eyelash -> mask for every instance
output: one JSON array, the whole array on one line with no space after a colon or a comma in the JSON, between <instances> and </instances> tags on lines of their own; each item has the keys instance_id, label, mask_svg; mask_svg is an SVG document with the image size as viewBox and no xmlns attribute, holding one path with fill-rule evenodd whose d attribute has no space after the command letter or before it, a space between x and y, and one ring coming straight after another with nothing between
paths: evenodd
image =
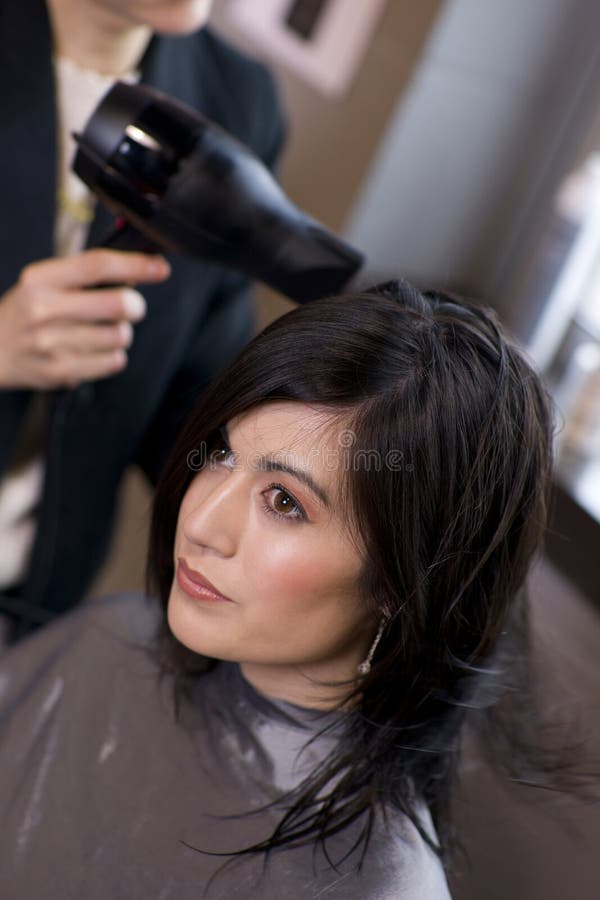
<instances>
[{"instance_id":1,"label":"eyelash","mask_svg":"<svg viewBox=\"0 0 600 900\"><path fill-rule=\"evenodd\" d=\"M308 519L302 506L296 498L282 485L278 483L273 483L260 494L263 498L272 491L278 491L291 500L295 511L293 514L281 513L276 510L265 501L262 504L263 510L268 514L279 520L292 521L300 521ZM208 457L208 462L213 463L224 462L227 457L233 453L227 443L222 437L218 444L213 448ZM225 457L221 459L216 458L218 453L224 453Z\"/></svg>"}]
</instances>

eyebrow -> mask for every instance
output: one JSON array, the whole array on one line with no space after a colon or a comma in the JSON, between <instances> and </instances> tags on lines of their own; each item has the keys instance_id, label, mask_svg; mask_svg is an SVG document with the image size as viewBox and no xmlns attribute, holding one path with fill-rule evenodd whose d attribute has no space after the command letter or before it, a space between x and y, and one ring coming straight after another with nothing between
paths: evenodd
<instances>
[{"instance_id":1,"label":"eyebrow","mask_svg":"<svg viewBox=\"0 0 600 900\"><path fill-rule=\"evenodd\" d=\"M280 472L288 474L300 481L312 491L320 500L326 509L330 510L330 504L328 496L326 492L313 478L306 470L295 468L279 461L265 456L260 456L257 460L259 471L276 472ZM228 431L226 426L222 426L220 430L222 437L230 448L231 446Z\"/></svg>"},{"instance_id":2,"label":"eyebrow","mask_svg":"<svg viewBox=\"0 0 600 900\"><path fill-rule=\"evenodd\" d=\"M324 506L328 509L330 508L328 497L324 490L312 477L307 471L289 466L276 460L269 459L268 457L261 457L259 461L260 471L281 472L291 475L304 484L319 498Z\"/></svg>"}]
</instances>

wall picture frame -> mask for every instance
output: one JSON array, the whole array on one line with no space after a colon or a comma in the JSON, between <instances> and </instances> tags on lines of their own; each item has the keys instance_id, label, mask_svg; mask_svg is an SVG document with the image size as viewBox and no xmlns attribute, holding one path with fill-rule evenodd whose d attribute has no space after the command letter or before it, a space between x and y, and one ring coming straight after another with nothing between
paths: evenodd
<instances>
[{"instance_id":1,"label":"wall picture frame","mask_svg":"<svg viewBox=\"0 0 600 900\"><path fill-rule=\"evenodd\" d=\"M387 0L263 0L259 3L248 0L230 0L227 15L232 27L248 36L261 52L290 69L322 93L333 97L342 95L348 91L359 69Z\"/></svg>"}]
</instances>

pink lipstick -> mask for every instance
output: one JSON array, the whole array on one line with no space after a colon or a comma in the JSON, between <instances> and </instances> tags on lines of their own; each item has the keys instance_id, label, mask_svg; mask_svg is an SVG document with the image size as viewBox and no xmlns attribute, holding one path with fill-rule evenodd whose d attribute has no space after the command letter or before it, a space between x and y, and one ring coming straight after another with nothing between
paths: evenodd
<instances>
[{"instance_id":1,"label":"pink lipstick","mask_svg":"<svg viewBox=\"0 0 600 900\"><path fill-rule=\"evenodd\" d=\"M198 572L190 568L181 557L179 559L176 574L177 583L184 592L195 599L211 602L232 602L229 598L220 593L211 583Z\"/></svg>"}]
</instances>

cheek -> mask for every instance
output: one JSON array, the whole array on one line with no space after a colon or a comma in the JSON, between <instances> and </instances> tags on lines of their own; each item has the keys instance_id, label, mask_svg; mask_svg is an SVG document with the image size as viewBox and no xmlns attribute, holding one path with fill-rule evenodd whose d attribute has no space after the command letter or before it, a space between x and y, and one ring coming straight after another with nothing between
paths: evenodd
<instances>
[{"instance_id":1,"label":"cheek","mask_svg":"<svg viewBox=\"0 0 600 900\"><path fill-rule=\"evenodd\" d=\"M265 540L263 536L253 535L244 548L244 569L252 573L253 584L265 600L276 600L281 604L291 605L301 599L307 608L325 596L338 594L343 595L354 591L359 574L359 566L356 560L328 536L318 533L310 533L299 526L297 533L294 525L281 526L279 533L270 540Z\"/></svg>"}]
</instances>

